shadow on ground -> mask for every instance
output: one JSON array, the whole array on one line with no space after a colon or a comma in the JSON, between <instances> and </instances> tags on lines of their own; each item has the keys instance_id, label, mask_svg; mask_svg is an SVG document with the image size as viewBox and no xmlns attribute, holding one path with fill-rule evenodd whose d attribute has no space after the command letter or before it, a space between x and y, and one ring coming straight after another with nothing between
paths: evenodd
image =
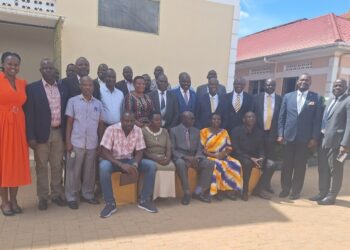
<instances>
[{"instance_id":1,"label":"shadow on ground","mask_svg":"<svg viewBox=\"0 0 350 250\"><path fill-rule=\"evenodd\" d=\"M290 221L290 217L280 212L279 206L295 206L315 209L316 204L305 199L317 193L317 168L308 169L305 185L302 202L292 202L286 199L280 199L275 197L270 201L263 200L255 197L246 202L225 200L221 202L215 201L210 204L204 204L198 201L194 201L188 206L181 205L179 199L168 199L156 202L159 213L151 214L139 209L136 205L128 205L120 206L118 212L108 219L102 219L97 216L104 205L91 205L81 202L79 210L71 210L67 208L61 208L50 203L48 211L38 211L35 193L35 181L33 177L33 184L20 190L19 200L24 210L24 214L8 217L0 216L0 249L17 249L18 241L24 242L19 246L26 248L43 247L58 244L69 244L77 242L84 242L119 239L124 237L153 235L157 238L163 234L200 230L209 230L213 228L231 227L254 224L275 223L285 223ZM273 181L273 186L278 196L280 174L278 171ZM339 198L336 206L350 207L350 201ZM344 180L348 179L350 173L348 166L344 176ZM343 189L343 193L350 194L350 185Z\"/></svg>"}]
</instances>

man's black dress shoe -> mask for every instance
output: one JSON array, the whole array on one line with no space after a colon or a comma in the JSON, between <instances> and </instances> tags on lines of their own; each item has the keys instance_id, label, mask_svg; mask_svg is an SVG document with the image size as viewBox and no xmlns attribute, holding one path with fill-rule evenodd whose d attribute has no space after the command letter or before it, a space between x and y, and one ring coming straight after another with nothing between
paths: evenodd
<instances>
[{"instance_id":1,"label":"man's black dress shoe","mask_svg":"<svg viewBox=\"0 0 350 250\"><path fill-rule=\"evenodd\" d=\"M300 198L300 194L292 194L289 196L289 200L296 200Z\"/></svg>"},{"instance_id":2,"label":"man's black dress shoe","mask_svg":"<svg viewBox=\"0 0 350 250\"><path fill-rule=\"evenodd\" d=\"M280 198L284 198L288 196L289 194L290 193L286 191L282 191L279 195Z\"/></svg>"},{"instance_id":3,"label":"man's black dress shoe","mask_svg":"<svg viewBox=\"0 0 350 250\"><path fill-rule=\"evenodd\" d=\"M22 208L17 205L14 209L12 205L11 208L12 212L16 214L20 214L24 212L23 211Z\"/></svg>"},{"instance_id":4,"label":"man's black dress shoe","mask_svg":"<svg viewBox=\"0 0 350 250\"><path fill-rule=\"evenodd\" d=\"M323 195L319 194L315 196L314 196L308 199L311 201L320 201L326 197L326 195Z\"/></svg>"},{"instance_id":5,"label":"man's black dress shoe","mask_svg":"<svg viewBox=\"0 0 350 250\"><path fill-rule=\"evenodd\" d=\"M54 197L54 199L53 197L51 201L53 201L51 202L59 206L63 207L67 205L67 204L66 200L65 200L60 197Z\"/></svg>"},{"instance_id":6,"label":"man's black dress shoe","mask_svg":"<svg viewBox=\"0 0 350 250\"><path fill-rule=\"evenodd\" d=\"M86 202L90 204L96 205L101 203L96 199L94 198L90 199L86 199L83 197L81 197L81 201Z\"/></svg>"},{"instance_id":7,"label":"man's black dress shoe","mask_svg":"<svg viewBox=\"0 0 350 250\"><path fill-rule=\"evenodd\" d=\"M3 209L2 205L1 207L1 210L3 215L6 216L14 216L15 214L11 209L7 210Z\"/></svg>"},{"instance_id":8,"label":"man's black dress shoe","mask_svg":"<svg viewBox=\"0 0 350 250\"><path fill-rule=\"evenodd\" d=\"M181 202L183 205L189 205L190 201L191 198L189 194L184 194L184 195Z\"/></svg>"},{"instance_id":9,"label":"man's black dress shoe","mask_svg":"<svg viewBox=\"0 0 350 250\"><path fill-rule=\"evenodd\" d=\"M47 200L43 199L39 201L38 208L40 210L47 210L48 207Z\"/></svg>"},{"instance_id":10,"label":"man's black dress shoe","mask_svg":"<svg viewBox=\"0 0 350 250\"><path fill-rule=\"evenodd\" d=\"M77 202L75 201L71 201L69 202L68 203L68 207L71 209L75 210L79 208L79 206Z\"/></svg>"},{"instance_id":11,"label":"man's black dress shoe","mask_svg":"<svg viewBox=\"0 0 350 250\"><path fill-rule=\"evenodd\" d=\"M233 201L236 201L237 199L237 197L235 193L233 192L225 192L225 196L228 200L229 199Z\"/></svg>"},{"instance_id":12,"label":"man's black dress shoe","mask_svg":"<svg viewBox=\"0 0 350 250\"><path fill-rule=\"evenodd\" d=\"M335 200L336 200L334 197L328 196L323 199L317 202L319 205L333 205L335 204Z\"/></svg>"},{"instance_id":13,"label":"man's black dress shoe","mask_svg":"<svg viewBox=\"0 0 350 250\"><path fill-rule=\"evenodd\" d=\"M193 193L192 198L199 200L206 203L210 203L211 201L210 197L205 195L202 193L199 194Z\"/></svg>"},{"instance_id":14,"label":"man's black dress shoe","mask_svg":"<svg viewBox=\"0 0 350 250\"><path fill-rule=\"evenodd\" d=\"M269 187L264 190L270 193L273 194L275 193L273 189L270 187Z\"/></svg>"}]
</instances>

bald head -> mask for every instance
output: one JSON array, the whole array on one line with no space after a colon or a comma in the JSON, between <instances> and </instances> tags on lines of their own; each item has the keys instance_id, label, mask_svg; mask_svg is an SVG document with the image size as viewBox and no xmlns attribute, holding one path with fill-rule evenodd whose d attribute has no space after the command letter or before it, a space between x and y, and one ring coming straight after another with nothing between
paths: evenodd
<instances>
[{"instance_id":1,"label":"bald head","mask_svg":"<svg viewBox=\"0 0 350 250\"><path fill-rule=\"evenodd\" d=\"M46 59L42 59L40 63L40 72L43 78L46 82L50 84L54 84L56 80L56 69L55 69L53 61L51 59L45 58Z\"/></svg>"},{"instance_id":2,"label":"bald head","mask_svg":"<svg viewBox=\"0 0 350 250\"><path fill-rule=\"evenodd\" d=\"M344 94L348 88L347 82L344 78L340 78L338 79L333 83L332 92L336 98L337 97L338 97Z\"/></svg>"},{"instance_id":3,"label":"bald head","mask_svg":"<svg viewBox=\"0 0 350 250\"><path fill-rule=\"evenodd\" d=\"M238 77L234 79L233 86L235 92L239 94L243 91L246 85L246 80L242 77Z\"/></svg>"},{"instance_id":4,"label":"bald head","mask_svg":"<svg viewBox=\"0 0 350 250\"><path fill-rule=\"evenodd\" d=\"M276 81L274 79L270 78L269 78L265 80L264 86L265 92L270 95L275 92L276 86Z\"/></svg>"},{"instance_id":5,"label":"bald head","mask_svg":"<svg viewBox=\"0 0 350 250\"><path fill-rule=\"evenodd\" d=\"M181 120L183 125L188 128L193 127L194 123L195 120L194 115L193 113L189 111L186 111L181 114Z\"/></svg>"}]
</instances>

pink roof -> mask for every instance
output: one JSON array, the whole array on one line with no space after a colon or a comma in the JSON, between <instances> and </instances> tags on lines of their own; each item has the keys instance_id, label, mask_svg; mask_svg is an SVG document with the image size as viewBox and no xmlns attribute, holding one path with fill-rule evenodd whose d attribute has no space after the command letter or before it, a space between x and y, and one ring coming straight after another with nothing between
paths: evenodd
<instances>
[{"instance_id":1,"label":"pink roof","mask_svg":"<svg viewBox=\"0 0 350 250\"><path fill-rule=\"evenodd\" d=\"M272 28L241 38L238 42L237 61L272 55L302 49L332 44L337 41L350 42L350 19L349 21L350 14L346 14L342 16L337 16L332 13L312 19L303 19L290 23Z\"/></svg>"}]
</instances>

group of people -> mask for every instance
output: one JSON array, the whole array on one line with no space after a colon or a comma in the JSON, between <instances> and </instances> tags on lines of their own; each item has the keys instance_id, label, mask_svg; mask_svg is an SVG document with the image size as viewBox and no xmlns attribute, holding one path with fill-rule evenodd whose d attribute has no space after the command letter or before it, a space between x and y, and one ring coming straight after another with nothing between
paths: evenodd
<instances>
[{"instance_id":1,"label":"group of people","mask_svg":"<svg viewBox=\"0 0 350 250\"><path fill-rule=\"evenodd\" d=\"M91 78L89 61L83 57L78 58L75 64L67 64L67 78L59 79L52 59L43 59L40 63L41 80L27 85L25 81L18 78L21 59L17 53L5 52L1 56L2 70L0 74L0 179L1 210L4 215L11 216L23 212L17 201L17 187L31 183L29 166L28 145L34 152L37 185L38 209L47 210L49 198L58 206L67 206L72 209L78 209L80 200L92 204L99 204L96 194L96 188L101 190L105 205L99 216L106 218L116 212L117 208L112 186L112 174L117 171L122 172L130 183L142 178L138 207L153 213L158 211L152 200L158 197L175 197L175 173L179 177L183 191L182 204L188 205L192 198L209 203L213 197L217 200L227 198L235 201L238 197L247 202L250 193L268 200L274 192L270 186L280 148L284 148L281 178L282 192L278 195L293 200L299 199L303 186L309 150L319 150L319 194L311 199L322 205L333 205L341 186L344 160L350 148L350 99L347 94L347 81L339 78L333 83L333 95L325 107L322 97L310 90L311 76L306 73L299 76L296 86L297 90L282 97L275 93L276 81L270 78L265 81L264 92L253 96L245 92L246 82L245 78L236 78L233 83L233 91L226 94L226 88L219 83L215 70L208 71L207 82L195 90L191 87L191 76L186 72L179 73L179 87L171 88L163 68L159 66L155 67L153 81L148 74L134 77L130 65L123 68L124 80L117 82L116 71L105 64L99 64L96 80ZM250 191L249 182L253 168L261 169L262 175L256 186ZM190 167L198 172L198 180L194 191L190 188L188 172Z\"/></svg>"}]
</instances>

